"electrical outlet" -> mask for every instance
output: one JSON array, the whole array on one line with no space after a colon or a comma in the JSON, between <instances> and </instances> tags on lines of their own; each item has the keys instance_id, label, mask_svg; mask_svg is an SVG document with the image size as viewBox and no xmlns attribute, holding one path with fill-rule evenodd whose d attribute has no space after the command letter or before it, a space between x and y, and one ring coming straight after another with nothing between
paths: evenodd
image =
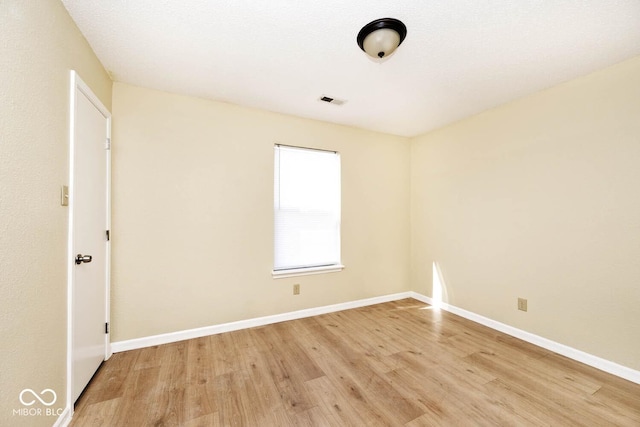
<instances>
[{"instance_id":1,"label":"electrical outlet","mask_svg":"<svg viewBox=\"0 0 640 427\"><path fill-rule=\"evenodd\" d=\"M518 310L525 311L526 313L527 309L527 299L522 298L518 298Z\"/></svg>"},{"instance_id":2,"label":"electrical outlet","mask_svg":"<svg viewBox=\"0 0 640 427\"><path fill-rule=\"evenodd\" d=\"M293 287L293 294L295 295L299 295L300 293L300 284L294 284Z\"/></svg>"}]
</instances>

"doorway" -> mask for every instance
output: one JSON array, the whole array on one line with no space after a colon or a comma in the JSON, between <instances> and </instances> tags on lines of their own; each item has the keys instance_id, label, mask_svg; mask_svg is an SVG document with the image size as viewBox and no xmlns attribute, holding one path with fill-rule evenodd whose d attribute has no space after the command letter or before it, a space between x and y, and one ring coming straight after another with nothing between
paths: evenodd
<instances>
[{"instance_id":1,"label":"doorway","mask_svg":"<svg viewBox=\"0 0 640 427\"><path fill-rule=\"evenodd\" d=\"M68 275L67 403L70 410L102 362L110 356L109 335L110 242L110 142L111 114L82 80L75 71L71 71L70 104L70 151L69 206Z\"/></svg>"}]
</instances>

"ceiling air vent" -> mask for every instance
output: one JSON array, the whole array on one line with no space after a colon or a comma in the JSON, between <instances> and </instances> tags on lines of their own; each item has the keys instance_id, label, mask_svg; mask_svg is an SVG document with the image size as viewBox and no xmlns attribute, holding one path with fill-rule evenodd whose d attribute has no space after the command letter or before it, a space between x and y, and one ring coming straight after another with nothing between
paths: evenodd
<instances>
[{"instance_id":1,"label":"ceiling air vent","mask_svg":"<svg viewBox=\"0 0 640 427\"><path fill-rule=\"evenodd\" d=\"M338 105L338 106L342 105L347 101L334 98L324 95L322 95L319 99L319 100L324 102L333 104L334 105Z\"/></svg>"}]
</instances>

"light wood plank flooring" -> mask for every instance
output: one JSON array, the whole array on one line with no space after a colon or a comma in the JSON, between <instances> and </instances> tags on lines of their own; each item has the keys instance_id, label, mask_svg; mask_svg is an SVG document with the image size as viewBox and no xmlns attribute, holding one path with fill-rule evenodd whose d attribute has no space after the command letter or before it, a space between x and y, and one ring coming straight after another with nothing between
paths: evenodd
<instances>
[{"instance_id":1,"label":"light wood plank flooring","mask_svg":"<svg viewBox=\"0 0 640 427\"><path fill-rule=\"evenodd\" d=\"M640 386L594 369L446 312L440 312L412 298L372 306L116 354L103 365L77 403L72 426L480 426L640 426Z\"/></svg>"}]
</instances>

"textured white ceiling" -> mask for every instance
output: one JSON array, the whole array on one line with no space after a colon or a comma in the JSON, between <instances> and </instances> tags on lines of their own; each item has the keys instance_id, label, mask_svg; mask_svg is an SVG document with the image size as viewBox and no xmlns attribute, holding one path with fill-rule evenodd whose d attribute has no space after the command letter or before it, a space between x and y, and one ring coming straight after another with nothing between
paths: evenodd
<instances>
[{"instance_id":1,"label":"textured white ceiling","mask_svg":"<svg viewBox=\"0 0 640 427\"><path fill-rule=\"evenodd\" d=\"M120 82L406 136L417 135L498 105L640 54L640 0L403 0L181 0L61 0L108 71ZM386 16L402 20L409 30L405 42L382 64L367 57L356 44L357 33L364 24ZM322 94L348 101L343 106L337 106L317 101Z\"/></svg>"}]
</instances>

